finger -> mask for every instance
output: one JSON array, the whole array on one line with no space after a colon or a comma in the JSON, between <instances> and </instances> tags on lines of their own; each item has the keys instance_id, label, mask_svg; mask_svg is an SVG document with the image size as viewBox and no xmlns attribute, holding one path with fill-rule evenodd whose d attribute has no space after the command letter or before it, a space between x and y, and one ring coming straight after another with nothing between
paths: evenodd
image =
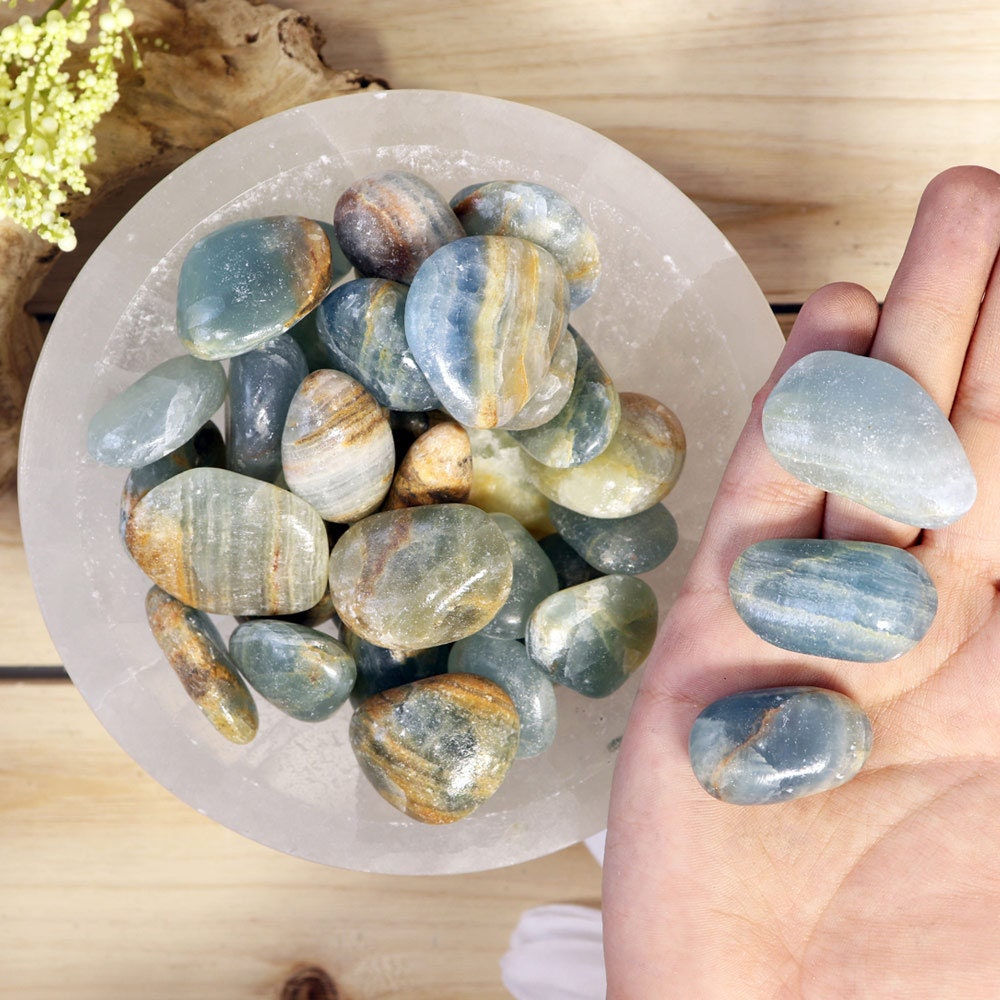
<instances>
[{"instance_id":1,"label":"finger","mask_svg":"<svg viewBox=\"0 0 1000 1000\"><path fill-rule=\"evenodd\" d=\"M921 200L909 240L887 295L870 355L905 370L926 389L946 414L951 410L977 316L1000 244L1000 199L997 194L1000 176L980 167L958 167L942 173L929 184ZM825 537L876 541L907 548L916 540L920 529L894 522L842 497L829 497L822 530Z\"/></svg>"}]
</instances>

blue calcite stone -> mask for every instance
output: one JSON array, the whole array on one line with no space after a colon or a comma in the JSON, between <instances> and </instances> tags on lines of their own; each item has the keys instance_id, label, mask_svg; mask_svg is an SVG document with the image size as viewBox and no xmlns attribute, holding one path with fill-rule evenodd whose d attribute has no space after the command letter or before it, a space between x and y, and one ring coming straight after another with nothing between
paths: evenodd
<instances>
[{"instance_id":1,"label":"blue calcite stone","mask_svg":"<svg viewBox=\"0 0 1000 1000\"><path fill-rule=\"evenodd\" d=\"M309 373L307 361L301 348L291 336L282 334L260 347L233 358L230 363L227 429L228 466L233 471L267 481L275 481L282 471L281 438L290 403L301 383Z\"/></svg>"},{"instance_id":2,"label":"blue calcite stone","mask_svg":"<svg viewBox=\"0 0 1000 1000\"><path fill-rule=\"evenodd\" d=\"M604 575L601 571L591 565L579 555L559 533L553 533L539 540L539 544L552 563L555 570L560 591L569 588Z\"/></svg>"},{"instance_id":3,"label":"blue calcite stone","mask_svg":"<svg viewBox=\"0 0 1000 1000\"><path fill-rule=\"evenodd\" d=\"M320 306L317 324L320 338L334 360L333 366L355 377L382 405L396 410L422 411L438 407L437 397L417 363L407 344L404 328L404 309L408 290L405 285L379 278L363 278L348 282L334 289Z\"/></svg>"},{"instance_id":4,"label":"blue calcite stone","mask_svg":"<svg viewBox=\"0 0 1000 1000\"><path fill-rule=\"evenodd\" d=\"M334 279L330 241L320 223L297 216L274 216L235 222L204 237L190 248L180 269L177 303L177 322L179 337L191 353L201 358L224 359L253 349L292 326L323 299Z\"/></svg>"},{"instance_id":5,"label":"blue calcite stone","mask_svg":"<svg viewBox=\"0 0 1000 1000\"><path fill-rule=\"evenodd\" d=\"M938 605L935 585L920 561L903 549L876 543L819 539L774 539L752 545L737 558L729 576L729 589L737 613L756 634L774 645L797 652L859 662L882 662L897 658L918 643L932 623Z\"/></svg>"},{"instance_id":6,"label":"blue calcite stone","mask_svg":"<svg viewBox=\"0 0 1000 1000\"><path fill-rule=\"evenodd\" d=\"M229 652L245 680L261 695L283 712L300 721L315 722L329 718L347 700L356 680L356 665L345 645L322 632L292 623L262 619L239 625L230 637Z\"/></svg>"},{"instance_id":7,"label":"blue calcite stone","mask_svg":"<svg viewBox=\"0 0 1000 1000\"><path fill-rule=\"evenodd\" d=\"M481 634L501 638L520 639L524 637L528 618L537 605L545 598L556 592L558 585L555 571L549 559L530 533L515 519L508 514L494 513L488 516L502 531L510 547L513 563L513 578L509 597L491 621L482 628Z\"/></svg>"},{"instance_id":8,"label":"blue calcite stone","mask_svg":"<svg viewBox=\"0 0 1000 1000\"><path fill-rule=\"evenodd\" d=\"M557 702L552 680L531 660L522 642L513 639L495 638L479 633L456 642L452 647L448 660L448 672L472 674L484 677L498 684L511 697L520 720L520 734L517 757L534 757L545 751L554 741L557 728Z\"/></svg>"},{"instance_id":9,"label":"blue calcite stone","mask_svg":"<svg viewBox=\"0 0 1000 1000\"><path fill-rule=\"evenodd\" d=\"M334 225L337 240L346 257L353 263L359 275L366 277L378 277L406 284L410 283L421 264L440 247L465 235L460 223L442 196L422 178L406 171L387 171L365 177L351 185L342 193L335 208Z\"/></svg>"},{"instance_id":10,"label":"blue calcite stone","mask_svg":"<svg viewBox=\"0 0 1000 1000\"><path fill-rule=\"evenodd\" d=\"M106 465L125 467L142 466L161 459L190 439L221 405L226 395L227 379L223 366L217 362L207 362L185 355L161 363L142 376L103 406L92 416L88 429L88 449L92 457Z\"/></svg>"},{"instance_id":11,"label":"blue calcite stone","mask_svg":"<svg viewBox=\"0 0 1000 1000\"><path fill-rule=\"evenodd\" d=\"M529 619L526 637L526 646L530 656L556 682L594 699L604 697L616 691L648 656L655 638L658 614L656 595L648 585L638 577L615 574L601 577L552 595L540 603Z\"/></svg>"},{"instance_id":12,"label":"blue calcite stone","mask_svg":"<svg viewBox=\"0 0 1000 1000\"><path fill-rule=\"evenodd\" d=\"M537 243L552 254L564 270L570 287L571 307L575 309L589 298L595 290L600 274L600 258L596 238L578 211L561 194L538 183L499 180L464 189L453 198L451 204L465 231L470 235L492 234L518 237Z\"/></svg>"},{"instance_id":13,"label":"blue calcite stone","mask_svg":"<svg viewBox=\"0 0 1000 1000\"><path fill-rule=\"evenodd\" d=\"M525 451L542 464L557 468L569 468L584 464L599 455L607 448L618 428L621 415L620 398L609 375L585 340L570 326L569 331L577 346L577 364L572 390L563 408L546 423L527 430L511 430L511 435Z\"/></svg>"},{"instance_id":14,"label":"blue calcite stone","mask_svg":"<svg viewBox=\"0 0 1000 1000\"><path fill-rule=\"evenodd\" d=\"M550 507L550 516L559 534L588 563L604 574L619 573L636 574L650 571L663 562L673 551L678 541L678 528L673 516L661 503L637 514L622 518L592 518L552 503Z\"/></svg>"},{"instance_id":15,"label":"blue calcite stone","mask_svg":"<svg viewBox=\"0 0 1000 1000\"><path fill-rule=\"evenodd\" d=\"M405 332L410 349L444 407L460 424L481 429L502 426L527 403L545 380L556 347L565 330L569 299L567 281L552 255L528 241L502 236L477 236L457 240L439 249L423 264L413 280L405 305Z\"/></svg>"},{"instance_id":16,"label":"blue calcite stone","mask_svg":"<svg viewBox=\"0 0 1000 1000\"><path fill-rule=\"evenodd\" d=\"M710 704L695 720L689 739L690 759L695 776L709 794L725 802L740 805L756 805L786 801L837 787L854 777L867 759L872 743L872 728L866 715L854 701L838 693L814 687L780 687L735 693Z\"/></svg>"},{"instance_id":17,"label":"blue calcite stone","mask_svg":"<svg viewBox=\"0 0 1000 1000\"><path fill-rule=\"evenodd\" d=\"M355 660L357 678L350 696L351 701L356 707L372 695L427 677L446 673L451 644L415 650L394 649L376 645L360 637L345 625L340 624L341 639Z\"/></svg>"},{"instance_id":18,"label":"blue calcite stone","mask_svg":"<svg viewBox=\"0 0 1000 1000\"><path fill-rule=\"evenodd\" d=\"M335 368L336 366L332 355L321 340L318 329L319 306L303 317L287 330L288 335L293 338L302 350L307 362L309 371L326 368Z\"/></svg>"},{"instance_id":19,"label":"blue calcite stone","mask_svg":"<svg viewBox=\"0 0 1000 1000\"><path fill-rule=\"evenodd\" d=\"M574 387L578 361L577 340L568 326L556 346L548 371L539 388L517 414L504 425L508 431L531 429L542 425L553 419L567 403Z\"/></svg>"},{"instance_id":20,"label":"blue calcite stone","mask_svg":"<svg viewBox=\"0 0 1000 1000\"><path fill-rule=\"evenodd\" d=\"M776 461L796 478L827 491L842 495L898 521L926 529L952 524L970 508L976 497L976 480L960 442L946 415L916 381L899 369L878 359L835 351L819 351L802 358L788 370L769 395L762 416L764 438Z\"/></svg>"}]
</instances>

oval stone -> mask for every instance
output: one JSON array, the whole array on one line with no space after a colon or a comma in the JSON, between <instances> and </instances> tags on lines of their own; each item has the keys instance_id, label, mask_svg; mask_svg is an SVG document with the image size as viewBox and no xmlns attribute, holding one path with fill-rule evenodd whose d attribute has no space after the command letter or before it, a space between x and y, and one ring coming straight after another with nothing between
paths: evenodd
<instances>
[{"instance_id":1,"label":"oval stone","mask_svg":"<svg viewBox=\"0 0 1000 1000\"><path fill-rule=\"evenodd\" d=\"M552 420L568 402L574 386L577 369L578 355L577 341L568 326L557 344L547 373L538 389L518 413L505 424L505 429L510 431L531 429Z\"/></svg>"},{"instance_id":2,"label":"oval stone","mask_svg":"<svg viewBox=\"0 0 1000 1000\"><path fill-rule=\"evenodd\" d=\"M483 677L467 674L446 674L425 679L372 696L356 710L349 727L350 744L366 776L381 796L397 809L422 822L434 824L451 823L470 814L496 792L517 755L519 720L511 699L498 685Z\"/></svg>"},{"instance_id":3,"label":"oval stone","mask_svg":"<svg viewBox=\"0 0 1000 1000\"><path fill-rule=\"evenodd\" d=\"M348 282L334 289L324 300L318 311L318 333L334 360L333 366L354 376L384 406L398 410L423 411L438 407L437 397L417 363L407 343L404 328L404 309L408 290L405 285L379 278L363 278Z\"/></svg>"},{"instance_id":4,"label":"oval stone","mask_svg":"<svg viewBox=\"0 0 1000 1000\"><path fill-rule=\"evenodd\" d=\"M282 436L282 459L284 474L289 488L316 508L325 519L337 522L353 522L378 509L386 495L392 480L395 464L394 442L387 415L367 390L347 374L330 369L320 369L309 374L301 384L290 404Z\"/></svg>"},{"instance_id":5,"label":"oval stone","mask_svg":"<svg viewBox=\"0 0 1000 1000\"><path fill-rule=\"evenodd\" d=\"M230 363L227 429L228 466L234 472L271 482L275 481L282 471L281 440L287 413L292 399L309 370L304 353L296 341L288 334L282 334L260 347L233 358Z\"/></svg>"},{"instance_id":6,"label":"oval stone","mask_svg":"<svg viewBox=\"0 0 1000 1000\"><path fill-rule=\"evenodd\" d=\"M644 661L652 648L656 633L658 612L656 596L648 584L636 577L625 575L607 575L556 593L540 603L529 619L526 637L528 654L556 682L592 698L606 697L616 691Z\"/></svg>"},{"instance_id":7,"label":"oval stone","mask_svg":"<svg viewBox=\"0 0 1000 1000\"><path fill-rule=\"evenodd\" d=\"M560 590L569 588L596 578L604 574L583 559L559 533L553 533L541 539L538 543L552 563L555 570Z\"/></svg>"},{"instance_id":8,"label":"oval stone","mask_svg":"<svg viewBox=\"0 0 1000 1000\"><path fill-rule=\"evenodd\" d=\"M695 776L709 794L725 802L740 805L756 805L786 801L834 788L855 777L869 755L873 733L867 716L856 703L842 694L810 686L760 689L736 693L710 704L695 720L689 739L690 759Z\"/></svg>"},{"instance_id":9,"label":"oval stone","mask_svg":"<svg viewBox=\"0 0 1000 1000\"><path fill-rule=\"evenodd\" d=\"M551 254L527 241L501 236L480 236L463 238L440 248L423 264L413 280L405 305L405 331L410 349L444 407L456 420L469 427L488 428L500 426L516 415L540 387L547 373L557 344L565 330L569 295L564 275Z\"/></svg>"},{"instance_id":10,"label":"oval stone","mask_svg":"<svg viewBox=\"0 0 1000 1000\"><path fill-rule=\"evenodd\" d=\"M221 469L197 468L177 475L151 490L134 508L125 528L125 543L138 565L159 586L188 605L210 613L241 615L267 615L293 613L313 607L325 593L328 546L324 522L315 509L294 494L270 484Z\"/></svg>"},{"instance_id":11,"label":"oval stone","mask_svg":"<svg viewBox=\"0 0 1000 1000\"><path fill-rule=\"evenodd\" d=\"M937 593L933 581L919 560L901 548L868 542L815 539L773 539L750 546L736 559L729 577L729 589L736 610L747 625L768 643L797 652L857 662L883 662L899 657L919 642L930 626L937 610Z\"/></svg>"},{"instance_id":12,"label":"oval stone","mask_svg":"<svg viewBox=\"0 0 1000 1000\"><path fill-rule=\"evenodd\" d=\"M219 362L202 360L186 355L164 361L149 371L100 408L92 417L88 429L88 450L92 457L108 466L135 467L149 464L162 458L188 441L222 404L226 394L227 382L225 370Z\"/></svg>"},{"instance_id":13,"label":"oval stone","mask_svg":"<svg viewBox=\"0 0 1000 1000\"><path fill-rule=\"evenodd\" d=\"M283 712L300 721L315 722L329 718L348 699L357 676L354 660L345 645L326 634L310 628L286 622L263 619L240 624L230 637L229 651L241 674L256 691Z\"/></svg>"},{"instance_id":14,"label":"oval stone","mask_svg":"<svg viewBox=\"0 0 1000 1000\"><path fill-rule=\"evenodd\" d=\"M330 589L338 615L351 630L372 643L398 649L419 649L449 643L477 631L494 617L510 593L513 571L511 551L502 531L485 513L470 505L442 504L377 513L350 527L334 546L330 559Z\"/></svg>"},{"instance_id":15,"label":"oval stone","mask_svg":"<svg viewBox=\"0 0 1000 1000\"><path fill-rule=\"evenodd\" d=\"M258 727L258 712L252 696L237 671L215 626L207 615L178 601L155 585L148 591L145 604L148 621L154 637L188 694L212 725L226 738L237 744L246 744L255 737Z\"/></svg>"},{"instance_id":16,"label":"oval stone","mask_svg":"<svg viewBox=\"0 0 1000 1000\"><path fill-rule=\"evenodd\" d=\"M797 361L774 387L763 408L762 423L766 444L779 464L799 480L849 498L892 519L918 527L935 528L951 524L968 511L976 497L976 481L963 448L947 417L920 384L903 371L881 360L838 351L818 351Z\"/></svg>"},{"instance_id":17,"label":"oval stone","mask_svg":"<svg viewBox=\"0 0 1000 1000\"><path fill-rule=\"evenodd\" d=\"M233 223L205 236L191 247L181 264L177 300L177 322L179 337L191 353L200 358L224 359L255 348L286 330L322 301L334 279L330 242L320 223L302 217L289 215L251 219Z\"/></svg>"},{"instance_id":18,"label":"oval stone","mask_svg":"<svg viewBox=\"0 0 1000 1000\"><path fill-rule=\"evenodd\" d=\"M465 231L470 235L491 234L519 237L540 245L555 257L565 273L570 289L570 308L577 308L594 293L600 274L600 257L595 236L579 212L558 192L537 183L500 180L464 189L453 198L451 204Z\"/></svg>"},{"instance_id":19,"label":"oval stone","mask_svg":"<svg viewBox=\"0 0 1000 1000\"><path fill-rule=\"evenodd\" d=\"M686 453L685 436L679 420L669 408L648 396L638 393L621 393L621 419L618 429L607 448L595 458L580 466L563 469L549 467L527 456L526 467L533 484L552 501L579 513L598 518L620 518L637 514L659 503L672 489L680 476Z\"/></svg>"},{"instance_id":20,"label":"oval stone","mask_svg":"<svg viewBox=\"0 0 1000 1000\"><path fill-rule=\"evenodd\" d=\"M479 633L456 642L451 648L448 663L448 673L473 674L484 677L498 684L512 699L520 721L520 732L517 757L532 757L541 754L553 743L557 729L557 703L553 682L531 659L522 643L514 639L495 638Z\"/></svg>"},{"instance_id":21,"label":"oval stone","mask_svg":"<svg viewBox=\"0 0 1000 1000\"><path fill-rule=\"evenodd\" d=\"M453 421L445 421L431 427L417 438L404 455L391 485L383 508L389 510L440 503L463 503L468 499L472 485L472 453L468 432Z\"/></svg>"},{"instance_id":22,"label":"oval stone","mask_svg":"<svg viewBox=\"0 0 1000 1000\"><path fill-rule=\"evenodd\" d=\"M427 677L446 673L450 644L419 650L393 649L373 644L363 639L341 623L341 638L354 659L357 670L357 680L350 696L351 703L356 706L375 694Z\"/></svg>"}]
</instances>

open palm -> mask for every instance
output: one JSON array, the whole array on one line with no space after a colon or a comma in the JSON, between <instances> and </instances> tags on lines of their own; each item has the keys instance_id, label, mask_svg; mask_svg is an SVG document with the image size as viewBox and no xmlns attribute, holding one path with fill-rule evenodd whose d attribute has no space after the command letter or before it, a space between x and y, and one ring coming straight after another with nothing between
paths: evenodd
<instances>
[{"instance_id":1,"label":"open palm","mask_svg":"<svg viewBox=\"0 0 1000 1000\"><path fill-rule=\"evenodd\" d=\"M620 751L612 797L604 885L605 948L611 1000L768 1000L1000 998L1000 471L1000 176L981 168L956 168L935 179L924 194L902 263L880 314L872 295L854 285L830 285L808 300L769 383L761 390L725 476L691 570L650 657ZM979 493L971 512L947 529L919 532L793 480L768 454L760 430L760 407L777 378L799 357L823 348L870 354L899 366L919 381L950 416L978 477ZM860 664L793 654L770 646L747 629L732 607L726 582L732 562L745 547L764 538L815 537L869 540L910 548L938 585L939 609L932 628L914 650L890 664ZM708 797L691 773L686 743L694 718L708 703L735 691L786 684L812 684L844 692L867 710L875 732L871 757L858 777L836 790L778 805L739 808Z\"/></svg>"}]
</instances>

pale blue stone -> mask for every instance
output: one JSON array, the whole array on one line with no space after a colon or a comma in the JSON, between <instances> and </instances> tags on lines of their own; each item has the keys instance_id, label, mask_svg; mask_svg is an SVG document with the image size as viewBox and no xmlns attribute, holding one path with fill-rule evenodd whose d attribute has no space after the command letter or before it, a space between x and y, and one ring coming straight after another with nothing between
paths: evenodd
<instances>
[{"instance_id":1,"label":"pale blue stone","mask_svg":"<svg viewBox=\"0 0 1000 1000\"><path fill-rule=\"evenodd\" d=\"M772 644L796 652L858 662L885 662L906 653L924 636L937 610L937 593L933 581L919 560L905 550L876 543L819 539L779 539L760 542L747 548L733 564L728 585L735 609L755 633Z\"/></svg>"},{"instance_id":2,"label":"pale blue stone","mask_svg":"<svg viewBox=\"0 0 1000 1000\"><path fill-rule=\"evenodd\" d=\"M452 647L448 660L448 672L477 674L493 681L507 692L514 704L520 720L520 733L517 757L533 757L545 751L554 742L557 726L557 704L553 682L530 658L523 644L515 639L495 638L481 633L457 641Z\"/></svg>"},{"instance_id":3,"label":"pale blue stone","mask_svg":"<svg viewBox=\"0 0 1000 1000\"><path fill-rule=\"evenodd\" d=\"M569 588L596 578L604 574L583 559L560 534L555 533L546 536L539 541L540 546L552 563L556 573L560 590Z\"/></svg>"},{"instance_id":4,"label":"pale blue stone","mask_svg":"<svg viewBox=\"0 0 1000 1000\"><path fill-rule=\"evenodd\" d=\"M788 370L769 395L761 416L765 441L778 463L796 478L827 491L848 497L886 516L917 527L934 528L952 524L970 508L976 497L976 481L961 444L949 420L925 390L905 372L881 360L837 351L821 351L803 357Z\"/></svg>"},{"instance_id":5,"label":"pale blue stone","mask_svg":"<svg viewBox=\"0 0 1000 1000\"><path fill-rule=\"evenodd\" d=\"M591 565L603 573L621 573L636 574L650 571L663 562L675 548L678 540L678 528L673 515L661 504L625 518L594 518L576 512L550 502L550 517L559 534Z\"/></svg>"},{"instance_id":6,"label":"pale blue stone","mask_svg":"<svg viewBox=\"0 0 1000 1000\"><path fill-rule=\"evenodd\" d=\"M392 649L374 644L360 637L345 625L341 624L340 629L342 640L354 658L357 671L357 678L350 699L356 707L372 695L404 685L420 679L445 673L451 645L447 644L419 650Z\"/></svg>"},{"instance_id":7,"label":"pale blue stone","mask_svg":"<svg viewBox=\"0 0 1000 1000\"><path fill-rule=\"evenodd\" d=\"M159 460L188 441L222 404L226 394L227 382L225 370L219 362L202 360L185 355L170 359L156 366L99 409L91 419L88 430L88 451L98 461L110 466L137 467Z\"/></svg>"},{"instance_id":8,"label":"pale blue stone","mask_svg":"<svg viewBox=\"0 0 1000 1000\"><path fill-rule=\"evenodd\" d=\"M740 805L754 805L786 801L834 788L853 778L862 767L871 749L872 731L868 718L856 703L839 693L814 687L781 687L736 693L712 703L695 719L689 739L690 759L695 776L709 794L725 802Z\"/></svg>"}]
</instances>

